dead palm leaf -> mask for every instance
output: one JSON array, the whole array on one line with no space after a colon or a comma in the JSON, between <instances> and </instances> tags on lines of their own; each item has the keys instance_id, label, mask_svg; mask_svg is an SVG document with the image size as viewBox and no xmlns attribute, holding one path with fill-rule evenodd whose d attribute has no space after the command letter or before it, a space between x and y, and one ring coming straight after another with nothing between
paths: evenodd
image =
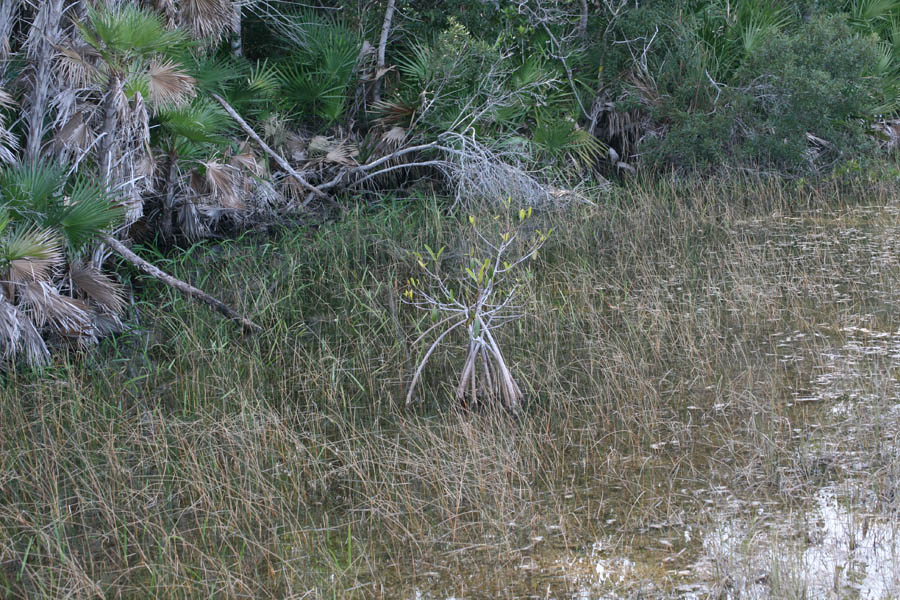
<instances>
[{"instance_id":1,"label":"dead palm leaf","mask_svg":"<svg viewBox=\"0 0 900 600\"><path fill-rule=\"evenodd\" d=\"M231 208L237 208L242 206L237 193L234 177L233 167L229 166L216 161L208 161L203 163L206 171L206 181L213 196L219 200L222 205Z\"/></svg>"},{"instance_id":2,"label":"dead palm leaf","mask_svg":"<svg viewBox=\"0 0 900 600\"><path fill-rule=\"evenodd\" d=\"M400 147L406 139L406 129L399 126L395 126L384 133L381 137L381 141L384 142L386 146L392 149L396 149Z\"/></svg>"},{"instance_id":3,"label":"dead palm leaf","mask_svg":"<svg viewBox=\"0 0 900 600\"><path fill-rule=\"evenodd\" d=\"M75 288L108 312L114 314L120 314L126 305L121 286L114 281L108 276L95 267L89 266L80 261L70 264L69 275Z\"/></svg>"},{"instance_id":4,"label":"dead palm leaf","mask_svg":"<svg viewBox=\"0 0 900 600\"><path fill-rule=\"evenodd\" d=\"M3 245L3 257L7 263L7 270L4 279L6 297L11 301L15 300L18 286L25 283L50 279L55 268L62 264L64 257L60 239L55 233L49 230L40 230L36 227L16 232L7 239Z\"/></svg>"},{"instance_id":5,"label":"dead palm leaf","mask_svg":"<svg viewBox=\"0 0 900 600\"><path fill-rule=\"evenodd\" d=\"M14 359L20 352L24 352L27 363L33 366L39 365L49 360L49 352L43 339L33 324L19 309L4 298L0 297L0 358L7 360Z\"/></svg>"},{"instance_id":6,"label":"dead palm leaf","mask_svg":"<svg viewBox=\"0 0 900 600\"><path fill-rule=\"evenodd\" d=\"M148 72L149 76L149 97L155 109L161 106L179 106L184 104L195 94L196 80L191 76L177 63L171 60L163 62L154 59L150 64Z\"/></svg>"},{"instance_id":7,"label":"dead palm leaf","mask_svg":"<svg viewBox=\"0 0 900 600\"><path fill-rule=\"evenodd\" d=\"M4 116L0 113L0 162L12 164L16 163L16 152L18 149L18 139L10 130L6 128ZM15 102L11 95L0 89L0 108L11 108L15 106Z\"/></svg>"},{"instance_id":8,"label":"dead palm leaf","mask_svg":"<svg viewBox=\"0 0 900 600\"><path fill-rule=\"evenodd\" d=\"M16 104L12 96L0 88L0 108L13 108Z\"/></svg>"},{"instance_id":9,"label":"dead palm leaf","mask_svg":"<svg viewBox=\"0 0 900 600\"><path fill-rule=\"evenodd\" d=\"M229 162L232 167L245 170L253 175L258 176L263 172L257 156L246 146L242 146L240 153L232 156Z\"/></svg>"},{"instance_id":10,"label":"dead palm leaf","mask_svg":"<svg viewBox=\"0 0 900 600\"><path fill-rule=\"evenodd\" d=\"M94 333L93 322L89 308L85 303L79 300L62 295L53 285L45 281L36 281L24 284L20 303L26 310L37 328L50 327L54 332L64 336L78 338L93 337Z\"/></svg>"},{"instance_id":11,"label":"dead palm leaf","mask_svg":"<svg viewBox=\"0 0 900 600\"><path fill-rule=\"evenodd\" d=\"M98 69L93 65L100 55L93 47L83 46L78 48L59 46L53 46L57 52L56 60L57 69L64 81L77 88L86 87L98 77Z\"/></svg>"},{"instance_id":12,"label":"dead palm leaf","mask_svg":"<svg viewBox=\"0 0 900 600\"><path fill-rule=\"evenodd\" d=\"M236 8L235 3L230 0L183 0L179 3L180 11L180 18L182 25L189 29L195 38L208 39L214 42L219 40L233 25Z\"/></svg>"},{"instance_id":13,"label":"dead palm leaf","mask_svg":"<svg viewBox=\"0 0 900 600\"><path fill-rule=\"evenodd\" d=\"M95 133L89 125L89 117L85 119L85 111L77 111L54 136L54 142L57 149L72 148L85 151L89 148L95 137Z\"/></svg>"},{"instance_id":14,"label":"dead palm leaf","mask_svg":"<svg viewBox=\"0 0 900 600\"><path fill-rule=\"evenodd\" d=\"M379 115L374 121L385 128L395 126L409 126L413 119L419 107L418 103L409 103L398 100L384 100L372 103L371 112Z\"/></svg>"}]
</instances>

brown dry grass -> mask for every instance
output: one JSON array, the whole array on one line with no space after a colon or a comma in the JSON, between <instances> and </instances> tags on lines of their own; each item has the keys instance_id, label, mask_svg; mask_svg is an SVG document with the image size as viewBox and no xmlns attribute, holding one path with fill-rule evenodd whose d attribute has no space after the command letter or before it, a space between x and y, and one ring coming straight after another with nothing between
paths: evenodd
<instances>
[{"instance_id":1,"label":"brown dry grass","mask_svg":"<svg viewBox=\"0 0 900 600\"><path fill-rule=\"evenodd\" d=\"M839 440L881 469L866 485L889 489L897 480L896 462L885 452L874 424L885 424L890 385L866 416L871 427L853 439L819 435L833 425L815 403L795 402L849 324L865 321L881 330L897 329L890 292L900 267L889 259L876 272L835 232L893 227L888 212L857 213L850 207L894 205L896 189L887 183L827 184L812 190L777 182L747 181L652 184L614 192L596 205L540 215L557 229L521 294L529 316L502 331L502 344L529 402L519 422L489 411L469 413L451 406L462 350L442 349L424 374L421 404L407 411L400 404L418 351L408 345L424 327L419 314L397 302L398 284L414 271L398 250L452 245L461 220L442 215L433 202L393 203L376 211L352 210L340 224L223 244L206 244L168 266L233 302L266 327L266 334L245 338L204 311L156 287L144 289L139 327L88 356L61 358L43 374L9 373L0 396L0 594L13 598L292 598L411 597L414 586L468 597L568 597L578 591L574 566L564 574L553 557L588 555L593 540L604 539L604 552L646 558L618 593L667 596L707 549L668 531L709 525L719 493L799 508L817 488L846 474L842 466L820 467L826 440ZM712 582L724 590L729 563L710 557ZM863 387L876 376L858 375Z\"/></svg>"}]
</instances>

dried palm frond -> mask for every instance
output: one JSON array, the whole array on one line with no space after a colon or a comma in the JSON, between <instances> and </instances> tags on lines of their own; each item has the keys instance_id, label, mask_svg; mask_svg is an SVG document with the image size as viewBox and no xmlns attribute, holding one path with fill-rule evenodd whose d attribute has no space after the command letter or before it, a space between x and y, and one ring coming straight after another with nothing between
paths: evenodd
<instances>
[{"instance_id":1,"label":"dried palm frond","mask_svg":"<svg viewBox=\"0 0 900 600\"><path fill-rule=\"evenodd\" d=\"M108 312L114 314L121 313L125 306L125 300L121 286L97 268L87 265L80 261L70 264L69 275L75 288Z\"/></svg>"},{"instance_id":2,"label":"dried palm frond","mask_svg":"<svg viewBox=\"0 0 900 600\"><path fill-rule=\"evenodd\" d=\"M192 201L188 200L181 203L177 212L177 220L180 229L189 240L200 240L207 232L207 228L200 218L196 205Z\"/></svg>"},{"instance_id":3,"label":"dried palm frond","mask_svg":"<svg viewBox=\"0 0 900 600\"><path fill-rule=\"evenodd\" d=\"M218 41L232 26L237 5L231 0L182 0L179 4L181 24L192 32L195 38L208 39L213 42Z\"/></svg>"},{"instance_id":4,"label":"dried palm frond","mask_svg":"<svg viewBox=\"0 0 900 600\"><path fill-rule=\"evenodd\" d=\"M54 136L54 142L57 149L74 148L85 152L91 145L96 135L89 123L91 117L85 118L87 114L83 109L74 113L64 126L58 130Z\"/></svg>"},{"instance_id":5,"label":"dried palm frond","mask_svg":"<svg viewBox=\"0 0 900 600\"><path fill-rule=\"evenodd\" d=\"M232 156L230 160L230 165L235 168L245 170L253 175L259 176L262 171L258 158L255 154L248 150L239 154Z\"/></svg>"},{"instance_id":6,"label":"dried palm frond","mask_svg":"<svg viewBox=\"0 0 900 600\"><path fill-rule=\"evenodd\" d=\"M150 64L148 72L149 78L149 97L154 107L157 108L162 105L172 105L177 106L182 105L195 95L196 80L185 71L182 66L171 60L163 62L154 59Z\"/></svg>"},{"instance_id":7,"label":"dried palm frond","mask_svg":"<svg viewBox=\"0 0 900 600\"><path fill-rule=\"evenodd\" d=\"M412 122L419 107L419 103L410 103L399 100L382 100L371 104L371 112L378 115L374 122L385 128L396 126L408 127Z\"/></svg>"},{"instance_id":8,"label":"dried palm frond","mask_svg":"<svg viewBox=\"0 0 900 600\"><path fill-rule=\"evenodd\" d=\"M388 130L381 136L381 140L388 148L396 149L400 147L406 139L407 132L405 128L399 126L395 126Z\"/></svg>"},{"instance_id":9,"label":"dried palm frond","mask_svg":"<svg viewBox=\"0 0 900 600\"><path fill-rule=\"evenodd\" d=\"M177 25L176 17L177 15L174 0L154 0L154 7L156 12L164 16L167 28L170 29L174 29Z\"/></svg>"},{"instance_id":10,"label":"dried palm frond","mask_svg":"<svg viewBox=\"0 0 900 600\"><path fill-rule=\"evenodd\" d=\"M49 351L43 339L31 321L17 308L0 295L0 358L7 360L14 359L20 352L24 352L28 365L37 366L49 360Z\"/></svg>"},{"instance_id":11,"label":"dried palm frond","mask_svg":"<svg viewBox=\"0 0 900 600\"><path fill-rule=\"evenodd\" d=\"M322 136L315 136L310 140L307 149L309 159L319 159L320 162L327 162L349 166L356 164L352 158L358 155L358 151L354 145L345 140L335 140Z\"/></svg>"},{"instance_id":12,"label":"dried palm frond","mask_svg":"<svg viewBox=\"0 0 900 600\"><path fill-rule=\"evenodd\" d=\"M3 162L12 164L17 162L16 155L18 148L18 139L13 132L6 128L4 116L0 113L0 162ZM15 106L15 102L11 95L0 89L0 108L11 108Z\"/></svg>"},{"instance_id":13,"label":"dried palm frond","mask_svg":"<svg viewBox=\"0 0 900 600\"><path fill-rule=\"evenodd\" d=\"M0 88L0 108L13 108L16 104L12 96Z\"/></svg>"},{"instance_id":14,"label":"dried palm frond","mask_svg":"<svg viewBox=\"0 0 900 600\"><path fill-rule=\"evenodd\" d=\"M0 296L0 358L7 360L14 357L17 353L21 338L22 321L15 307Z\"/></svg>"},{"instance_id":15,"label":"dried palm frond","mask_svg":"<svg viewBox=\"0 0 900 600\"><path fill-rule=\"evenodd\" d=\"M208 161L203 164L206 171L206 181L213 196L224 206L230 208L237 208L242 207L236 188L236 184L234 176L233 167L221 163L216 161Z\"/></svg>"},{"instance_id":16,"label":"dried palm frond","mask_svg":"<svg viewBox=\"0 0 900 600\"><path fill-rule=\"evenodd\" d=\"M332 148L332 142L326 136L314 136L308 143L307 150L310 157L321 157L328 153Z\"/></svg>"},{"instance_id":17,"label":"dried palm frond","mask_svg":"<svg viewBox=\"0 0 900 600\"><path fill-rule=\"evenodd\" d=\"M325 160L330 162L347 166L351 166L356 164L353 158L358 154L350 144L341 143L330 150L325 156Z\"/></svg>"},{"instance_id":18,"label":"dried palm frond","mask_svg":"<svg viewBox=\"0 0 900 600\"><path fill-rule=\"evenodd\" d=\"M93 321L89 307L82 301L62 295L54 286L45 281L37 281L24 284L20 304L25 307L34 324L39 328L49 326L54 332L68 337L83 338L90 338L94 336Z\"/></svg>"},{"instance_id":19,"label":"dried palm frond","mask_svg":"<svg viewBox=\"0 0 900 600\"><path fill-rule=\"evenodd\" d=\"M56 59L56 67L63 80L72 86L77 88L86 87L98 77L98 71L94 64L100 55L97 50L87 45L76 47L54 46L57 52Z\"/></svg>"}]
</instances>

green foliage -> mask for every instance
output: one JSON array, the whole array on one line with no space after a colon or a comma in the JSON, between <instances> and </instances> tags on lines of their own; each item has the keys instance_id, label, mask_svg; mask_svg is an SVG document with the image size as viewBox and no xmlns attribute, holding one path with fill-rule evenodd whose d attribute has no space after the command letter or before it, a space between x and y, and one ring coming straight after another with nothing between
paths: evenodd
<instances>
[{"instance_id":1,"label":"green foliage","mask_svg":"<svg viewBox=\"0 0 900 600\"><path fill-rule=\"evenodd\" d=\"M225 144L228 140L224 135L233 128L233 122L218 103L203 97L196 99L187 105L162 111L156 116L159 126L163 129L155 133L155 144L165 144L165 140L174 140L180 138L199 144Z\"/></svg>"},{"instance_id":2,"label":"green foliage","mask_svg":"<svg viewBox=\"0 0 900 600\"><path fill-rule=\"evenodd\" d=\"M76 252L93 242L122 217L122 210L102 187L97 186L93 179L83 176L68 180L65 168L58 165L37 163L29 165L12 166L0 171L0 208L6 217L5 221L20 229L51 229L60 233L71 251Z\"/></svg>"},{"instance_id":3,"label":"green foliage","mask_svg":"<svg viewBox=\"0 0 900 600\"><path fill-rule=\"evenodd\" d=\"M301 116L318 118L329 124L339 121L344 115L351 85L354 79L357 62L361 48L361 42L355 33L338 21L320 17L314 12L295 18L288 43L292 46L289 56L278 64L277 72L284 96L282 103L286 108ZM271 82L271 75L263 70L256 82L264 90Z\"/></svg>"},{"instance_id":4,"label":"green foliage","mask_svg":"<svg viewBox=\"0 0 900 600\"><path fill-rule=\"evenodd\" d=\"M125 3L115 8L88 6L88 20L78 24L79 31L86 42L99 52L106 62L120 69L126 69L130 62L154 54L174 56L184 52L190 45L188 35L181 29L170 29L165 26L160 16L142 9L131 3Z\"/></svg>"},{"instance_id":5,"label":"green foliage","mask_svg":"<svg viewBox=\"0 0 900 600\"><path fill-rule=\"evenodd\" d=\"M644 135L640 151L650 165L663 169L711 169L725 165L757 167L787 173L818 172L848 156L871 150L875 145L868 133L870 121L882 114L890 114L898 108L898 64L889 45L872 30L862 31L860 23L881 23L871 10L858 12L857 18L846 14L813 15L803 20L780 4L761 0L745 0L735 3L703 2L684 12L674 28L682 35L663 36L648 61L648 72L641 77L651 85L620 84L625 99L633 99L632 105L648 113L657 125L654 135Z\"/></svg>"}]
</instances>

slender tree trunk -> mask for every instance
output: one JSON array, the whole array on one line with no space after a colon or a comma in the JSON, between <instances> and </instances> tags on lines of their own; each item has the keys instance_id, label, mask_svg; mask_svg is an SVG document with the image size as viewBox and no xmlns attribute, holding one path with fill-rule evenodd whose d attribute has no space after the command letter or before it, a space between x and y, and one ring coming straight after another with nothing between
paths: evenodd
<instances>
[{"instance_id":1,"label":"slender tree trunk","mask_svg":"<svg viewBox=\"0 0 900 600\"><path fill-rule=\"evenodd\" d=\"M112 158L113 146L118 119L117 98L120 94L121 80L118 73L111 73L106 97L103 103L103 126L101 132L102 137L98 145L100 173L103 182L108 186L111 182Z\"/></svg>"},{"instance_id":2,"label":"slender tree trunk","mask_svg":"<svg viewBox=\"0 0 900 600\"><path fill-rule=\"evenodd\" d=\"M581 9L578 27L578 36L581 43L584 44L587 42L587 32L589 11L588 10L588 4L587 0L580 0Z\"/></svg>"},{"instance_id":3,"label":"slender tree trunk","mask_svg":"<svg viewBox=\"0 0 900 600\"><path fill-rule=\"evenodd\" d=\"M51 93L53 49L51 44L59 42L60 30L60 23L63 11L63 0L45 0L41 4L29 34L28 47L28 57L33 66L33 84L27 107L27 134L25 155L28 160L36 160L40 153L45 130L44 119ZM10 1L4 0L4 4Z\"/></svg>"},{"instance_id":4,"label":"slender tree trunk","mask_svg":"<svg viewBox=\"0 0 900 600\"><path fill-rule=\"evenodd\" d=\"M236 58L243 58L242 18L242 7L239 5L235 5L232 25L232 32L230 44L232 56Z\"/></svg>"},{"instance_id":5,"label":"slender tree trunk","mask_svg":"<svg viewBox=\"0 0 900 600\"><path fill-rule=\"evenodd\" d=\"M373 97L376 102L380 100L381 96L381 82L384 75L386 48L395 9L396 0L388 0L377 52L377 59Z\"/></svg>"}]
</instances>

